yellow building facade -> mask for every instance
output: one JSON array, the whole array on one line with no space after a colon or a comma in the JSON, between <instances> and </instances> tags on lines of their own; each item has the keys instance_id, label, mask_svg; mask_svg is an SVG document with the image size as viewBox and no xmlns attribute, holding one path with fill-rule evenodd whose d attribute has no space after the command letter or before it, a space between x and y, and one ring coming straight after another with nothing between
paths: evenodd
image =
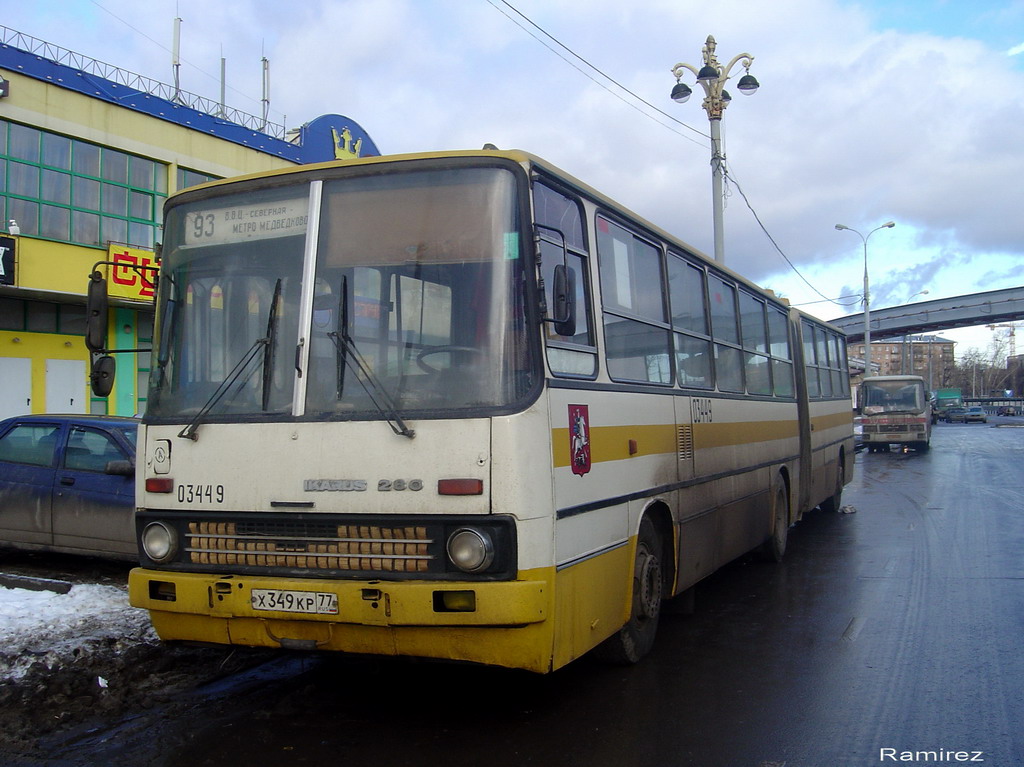
<instances>
[{"instance_id":1,"label":"yellow building facade","mask_svg":"<svg viewBox=\"0 0 1024 767\"><path fill-rule=\"evenodd\" d=\"M80 56L7 29L0 53L0 418L26 413L87 412L128 415L144 412L149 370L149 353L129 351L149 347L153 325L151 272L138 267L156 266L164 200L176 190L209 180L347 156L380 154L359 125L337 114L319 117L286 136L284 129L177 91L170 97L160 84L117 71L95 74ZM109 281L111 298L107 345L118 363L114 387L109 399L92 397L89 384L90 354L84 344L87 278L96 263ZM61 54L69 54L75 66L62 63Z\"/></svg>"}]
</instances>

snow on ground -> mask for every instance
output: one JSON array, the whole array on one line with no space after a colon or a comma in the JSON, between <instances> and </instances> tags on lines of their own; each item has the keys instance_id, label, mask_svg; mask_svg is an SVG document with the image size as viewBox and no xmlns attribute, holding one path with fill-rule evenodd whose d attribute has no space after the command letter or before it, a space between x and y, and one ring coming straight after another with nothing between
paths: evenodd
<instances>
[{"instance_id":1,"label":"snow on ground","mask_svg":"<svg viewBox=\"0 0 1024 767\"><path fill-rule=\"evenodd\" d=\"M0 587L0 683L21 679L33 663L41 662L50 668L68 663L96 643L117 640L141 642L157 642L146 611L129 606L127 591L117 586L97 584L76 584L65 594L16 588Z\"/></svg>"}]
</instances>

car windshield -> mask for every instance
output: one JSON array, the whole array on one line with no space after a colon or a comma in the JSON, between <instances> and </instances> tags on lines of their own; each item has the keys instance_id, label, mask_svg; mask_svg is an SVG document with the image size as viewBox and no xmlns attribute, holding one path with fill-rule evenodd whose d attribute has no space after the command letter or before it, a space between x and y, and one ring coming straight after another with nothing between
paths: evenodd
<instances>
[{"instance_id":1,"label":"car windshield","mask_svg":"<svg viewBox=\"0 0 1024 767\"><path fill-rule=\"evenodd\" d=\"M133 428L124 428L126 429L121 429L121 433L132 447L136 447L137 441L137 430Z\"/></svg>"}]
</instances>

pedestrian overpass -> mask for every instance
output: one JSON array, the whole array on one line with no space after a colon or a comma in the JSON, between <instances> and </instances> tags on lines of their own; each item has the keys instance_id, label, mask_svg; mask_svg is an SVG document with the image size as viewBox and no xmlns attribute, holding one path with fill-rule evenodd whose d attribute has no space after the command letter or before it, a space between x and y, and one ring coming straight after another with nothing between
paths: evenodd
<instances>
[{"instance_id":1,"label":"pedestrian overpass","mask_svg":"<svg viewBox=\"0 0 1024 767\"><path fill-rule=\"evenodd\" d=\"M870 329L872 341L901 336L983 325L1007 323L1024 319L1024 287L1018 287L934 300L924 301L899 306L870 310ZM846 332L848 343L862 343L864 339L864 319L863 312L838 318L829 321Z\"/></svg>"}]
</instances>

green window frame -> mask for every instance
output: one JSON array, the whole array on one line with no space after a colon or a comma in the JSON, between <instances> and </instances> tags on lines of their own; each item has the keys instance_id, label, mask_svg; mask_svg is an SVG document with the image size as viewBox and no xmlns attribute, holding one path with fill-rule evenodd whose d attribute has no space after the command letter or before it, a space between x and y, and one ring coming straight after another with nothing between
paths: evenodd
<instances>
[{"instance_id":1,"label":"green window frame","mask_svg":"<svg viewBox=\"0 0 1024 767\"><path fill-rule=\"evenodd\" d=\"M152 248L159 239L163 202L167 196L167 165L158 161L6 120L0 120L0 215L3 221L16 220L22 234L86 246L105 247L110 242L124 243L132 247Z\"/></svg>"}]
</instances>

